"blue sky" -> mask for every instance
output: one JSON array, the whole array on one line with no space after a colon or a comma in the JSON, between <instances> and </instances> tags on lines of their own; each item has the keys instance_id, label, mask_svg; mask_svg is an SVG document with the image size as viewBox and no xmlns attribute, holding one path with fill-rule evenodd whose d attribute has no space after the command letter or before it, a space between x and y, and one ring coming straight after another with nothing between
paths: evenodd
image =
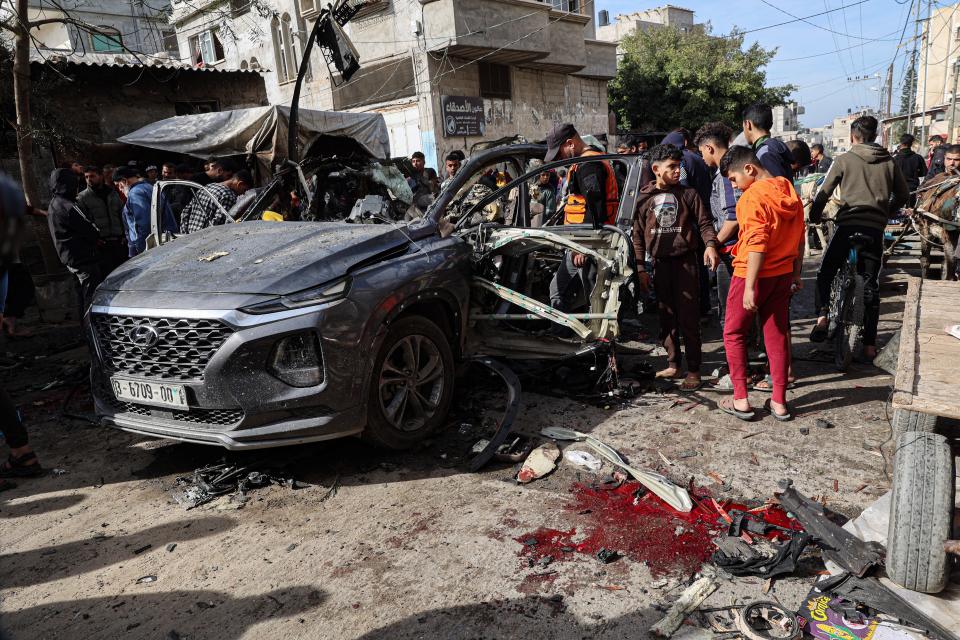
<instances>
[{"instance_id":1,"label":"blue sky","mask_svg":"<svg viewBox=\"0 0 960 640\"><path fill-rule=\"evenodd\" d=\"M810 24L796 22L746 35L747 44L757 41L765 48L778 48L777 56L767 67L768 85L793 84L799 87L792 97L806 107L806 114L800 117L802 125L809 127L822 126L848 109L860 106L877 107L879 82L875 79L859 82L847 82L846 77L880 74L885 83L887 67L893 59L911 0L901 4L894 0L869 0L862 4L809 19ZM775 7L800 17L851 4L857 0L811 0L807 2L792 0L767 0L773 7L760 0L674 0L671 4L693 10L696 22L711 22L714 35L729 33L734 26L747 31L793 19ZM667 3L630 0L596 0L597 10L607 9L611 16L662 6ZM894 66L893 110L898 108L904 56L913 45L902 46ZM903 41L910 43L913 37L913 23L911 19ZM823 29L843 33L838 35ZM814 55L808 59L793 60Z\"/></svg>"}]
</instances>

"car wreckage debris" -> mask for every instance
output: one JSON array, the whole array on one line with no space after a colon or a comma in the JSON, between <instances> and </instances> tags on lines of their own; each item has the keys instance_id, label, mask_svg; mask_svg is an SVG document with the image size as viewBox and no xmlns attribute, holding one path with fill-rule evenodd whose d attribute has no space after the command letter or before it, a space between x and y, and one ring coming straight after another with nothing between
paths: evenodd
<instances>
[{"instance_id":1,"label":"car wreckage debris","mask_svg":"<svg viewBox=\"0 0 960 640\"><path fill-rule=\"evenodd\" d=\"M292 476L270 471L258 471L255 464L242 466L238 464L224 461L218 464L208 465L195 470L191 477L178 477L176 481L178 489L173 494L174 500L188 510L210 502L220 496L234 493L242 504L246 499L246 492L251 489L266 487L273 484L286 486L292 489L298 489L306 486L295 481Z\"/></svg>"},{"instance_id":2,"label":"car wreckage debris","mask_svg":"<svg viewBox=\"0 0 960 640\"><path fill-rule=\"evenodd\" d=\"M742 558L738 556L730 556L721 548L712 557L713 563L727 572L737 577L750 576L769 578L774 578L792 574L797 570L799 558L810 542L811 538L807 533L798 533L788 541L775 547L775 553L771 556L762 556L758 554L752 558Z\"/></svg>"},{"instance_id":3,"label":"car wreckage debris","mask_svg":"<svg viewBox=\"0 0 960 640\"><path fill-rule=\"evenodd\" d=\"M669 638L678 630L688 615L696 610L719 586L715 570L708 566L702 571L702 576L683 592L670 608L662 619L650 628L651 635L663 638Z\"/></svg>"},{"instance_id":4,"label":"car wreckage debris","mask_svg":"<svg viewBox=\"0 0 960 640\"><path fill-rule=\"evenodd\" d=\"M801 637L801 626L795 614L776 603L763 601L758 601L747 604L736 613L736 625L742 636L748 640L790 640Z\"/></svg>"},{"instance_id":5,"label":"car wreckage debris","mask_svg":"<svg viewBox=\"0 0 960 640\"><path fill-rule=\"evenodd\" d=\"M827 518L823 506L798 493L792 484L792 480L780 480L779 486L780 491L775 494L783 508L790 512L803 527L814 538L826 557L855 575L862 578L873 568L882 564L882 556L876 547L861 540Z\"/></svg>"},{"instance_id":6,"label":"car wreckage debris","mask_svg":"<svg viewBox=\"0 0 960 640\"><path fill-rule=\"evenodd\" d=\"M675 509L688 514L693 509L693 504L689 494L686 490L676 485L664 476L650 472L637 469L629 466L615 450L592 436L570 429L558 427L548 427L541 430L541 434L556 440L575 441L584 441L599 455L615 465L623 469Z\"/></svg>"},{"instance_id":7,"label":"car wreckage debris","mask_svg":"<svg viewBox=\"0 0 960 640\"><path fill-rule=\"evenodd\" d=\"M513 371L501 363L491 358L483 357L471 360L486 367L501 377L507 388L507 396L506 409L495 433L482 450L474 456L469 465L470 471L477 472L494 458L501 446L505 444L517 415L519 411L521 391L521 385L519 379Z\"/></svg>"}]
</instances>

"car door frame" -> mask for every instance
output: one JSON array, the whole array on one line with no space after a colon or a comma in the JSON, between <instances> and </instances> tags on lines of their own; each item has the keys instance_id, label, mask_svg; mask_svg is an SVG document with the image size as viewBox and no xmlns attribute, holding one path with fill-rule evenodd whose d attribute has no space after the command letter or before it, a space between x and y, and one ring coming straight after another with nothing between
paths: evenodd
<instances>
[{"instance_id":1,"label":"car door frame","mask_svg":"<svg viewBox=\"0 0 960 640\"><path fill-rule=\"evenodd\" d=\"M223 214L229 223L237 222L210 193L205 186L195 182L187 180L173 179L175 180L161 180L154 184L151 199L151 217L150 222L151 226L150 233L146 240L146 250L154 248L166 243L178 237L170 232L162 230L162 221L163 213L160 209L161 196L163 189L169 186L182 185L205 190L210 195L215 205Z\"/></svg>"}]
</instances>

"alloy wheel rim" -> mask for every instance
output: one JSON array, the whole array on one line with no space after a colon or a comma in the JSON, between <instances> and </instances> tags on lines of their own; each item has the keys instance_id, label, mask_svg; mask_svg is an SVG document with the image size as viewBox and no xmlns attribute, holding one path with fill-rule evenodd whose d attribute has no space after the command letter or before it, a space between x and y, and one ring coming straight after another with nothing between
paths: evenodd
<instances>
[{"instance_id":1,"label":"alloy wheel rim","mask_svg":"<svg viewBox=\"0 0 960 640\"><path fill-rule=\"evenodd\" d=\"M422 335L409 335L398 341L390 350L382 364L379 379L379 397L383 415L392 426L402 431L415 431L422 428L437 413L444 388L444 364L438 347L432 340Z\"/></svg>"}]
</instances>

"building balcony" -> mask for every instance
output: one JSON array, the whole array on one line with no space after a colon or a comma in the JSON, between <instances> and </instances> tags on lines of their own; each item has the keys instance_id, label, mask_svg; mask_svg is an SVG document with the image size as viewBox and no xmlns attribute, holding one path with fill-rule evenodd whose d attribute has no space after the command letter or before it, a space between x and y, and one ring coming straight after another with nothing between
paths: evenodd
<instances>
[{"instance_id":1,"label":"building balcony","mask_svg":"<svg viewBox=\"0 0 960 640\"><path fill-rule=\"evenodd\" d=\"M550 57L555 45L554 29L563 30L570 21L557 18L551 4L536 0L420 0L423 5L423 29L430 50L459 58L525 66ZM572 40L562 42L561 49L583 50L583 23L579 22L579 27ZM559 66L583 67L583 60L573 62L564 54L560 54ZM579 21L585 18L573 14L567 14Z\"/></svg>"}]
</instances>

